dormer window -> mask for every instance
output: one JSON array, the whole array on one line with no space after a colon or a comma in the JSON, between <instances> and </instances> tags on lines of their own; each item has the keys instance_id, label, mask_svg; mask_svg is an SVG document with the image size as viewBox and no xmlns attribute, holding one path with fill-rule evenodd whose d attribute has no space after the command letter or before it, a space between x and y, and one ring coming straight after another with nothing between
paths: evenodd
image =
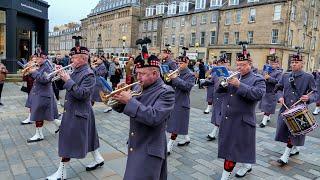
<instances>
[{"instance_id":1,"label":"dormer window","mask_svg":"<svg viewBox=\"0 0 320 180\"><path fill-rule=\"evenodd\" d=\"M218 7L222 6L222 0L211 0L210 5L210 7Z\"/></svg>"},{"instance_id":2,"label":"dormer window","mask_svg":"<svg viewBox=\"0 0 320 180\"><path fill-rule=\"evenodd\" d=\"M176 2L171 3L168 7L168 13L166 14L171 15L177 14L176 13L177 9L177 5Z\"/></svg>"},{"instance_id":3,"label":"dormer window","mask_svg":"<svg viewBox=\"0 0 320 180\"><path fill-rule=\"evenodd\" d=\"M239 5L239 0L229 0L229 6L235 5Z\"/></svg>"},{"instance_id":4,"label":"dormer window","mask_svg":"<svg viewBox=\"0 0 320 180\"><path fill-rule=\"evenodd\" d=\"M145 13L146 17L151 16L155 15L154 14L155 8L149 7L147 8L146 9L146 13L145 11L146 15Z\"/></svg>"},{"instance_id":5,"label":"dormer window","mask_svg":"<svg viewBox=\"0 0 320 180\"><path fill-rule=\"evenodd\" d=\"M205 9L206 1L207 0L196 0L195 4L196 2L195 6L196 4L195 8L196 10Z\"/></svg>"},{"instance_id":6,"label":"dormer window","mask_svg":"<svg viewBox=\"0 0 320 180\"><path fill-rule=\"evenodd\" d=\"M156 6L156 15L164 14L165 10L165 5L163 4L159 4L157 5Z\"/></svg>"},{"instance_id":7,"label":"dormer window","mask_svg":"<svg viewBox=\"0 0 320 180\"><path fill-rule=\"evenodd\" d=\"M179 7L179 13L188 12L189 8L189 2L185 1L181 1L183 2L180 2Z\"/></svg>"}]
</instances>

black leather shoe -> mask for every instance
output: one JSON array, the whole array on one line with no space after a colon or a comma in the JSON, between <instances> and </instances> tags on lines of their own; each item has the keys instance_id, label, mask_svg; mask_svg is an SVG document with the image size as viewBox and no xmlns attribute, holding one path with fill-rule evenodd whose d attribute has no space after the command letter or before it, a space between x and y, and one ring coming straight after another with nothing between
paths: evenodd
<instances>
[{"instance_id":1,"label":"black leather shoe","mask_svg":"<svg viewBox=\"0 0 320 180\"><path fill-rule=\"evenodd\" d=\"M32 122L28 122L28 123L21 122L21 125L25 125L32 124Z\"/></svg>"},{"instance_id":2,"label":"black leather shoe","mask_svg":"<svg viewBox=\"0 0 320 180\"><path fill-rule=\"evenodd\" d=\"M248 170L247 171L244 175L240 175L236 173L235 176L235 177L240 178L245 177L247 173L252 171L252 168L251 168Z\"/></svg>"},{"instance_id":3,"label":"black leather shoe","mask_svg":"<svg viewBox=\"0 0 320 180\"><path fill-rule=\"evenodd\" d=\"M183 146L191 144L190 143L190 141L188 141L184 143L178 143L177 146Z\"/></svg>"},{"instance_id":4,"label":"black leather shoe","mask_svg":"<svg viewBox=\"0 0 320 180\"><path fill-rule=\"evenodd\" d=\"M280 159L277 160L277 162L281 165L279 166L283 166L287 164L287 163L284 162Z\"/></svg>"},{"instance_id":5,"label":"black leather shoe","mask_svg":"<svg viewBox=\"0 0 320 180\"><path fill-rule=\"evenodd\" d=\"M260 128L264 128L266 126L262 123L258 126L260 126Z\"/></svg>"},{"instance_id":6,"label":"black leather shoe","mask_svg":"<svg viewBox=\"0 0 320 180\"><path fill-rule=\"evenodd\" d=\"M102 162L97 164L92 167L86 167L86 171L91 171L97 169L98 167L102 167L104 165L104 161Z\"/></svg>"},{"instance_id":7,"label":"black leather shoe","mask_svg":"<svg viewBox=\"0 0 320 180\"><path fill-rule=\"evenodd\" d=\"M34 140L29 139L28 138L27 143L30 143L42 141L44 139L39 138Z\"/></svg>"},{"instance_id":8,"label":"black leather shoe","mask_svg":"<svg viewBox=\"0 0 320 180\"><path fill-rule=\"evenodd\" d=\"M290 153L289 157L296 156L294 155L299 155L299 151L295 152L297 153L291 153L293 154Z\"/></svg>"},{"instance_id":9,"label":"black leather shoe","mask_svg":"<svg viewBox=\"0 0 320 180\"><path fill-rule=\"evenodd\" d=\"M210 137L212 136L207 135L207 141L212 141L216 139L215 137Z\"/></svg>"}]
</instances>

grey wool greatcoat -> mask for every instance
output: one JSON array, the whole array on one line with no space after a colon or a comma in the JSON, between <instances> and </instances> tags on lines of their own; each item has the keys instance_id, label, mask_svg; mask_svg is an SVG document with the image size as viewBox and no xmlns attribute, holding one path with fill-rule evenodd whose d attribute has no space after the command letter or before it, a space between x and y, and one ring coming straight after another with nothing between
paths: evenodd
<instances>
[{"instance_id":1,"label":"grey wool greatcoat","mask_svg":"<svg viewBox=\"0 0 320 180\"><path fill-rule=\"evenodd\" d=\"M122 105L119 107L112 107L118 112L122 112L130 117L130 129L128 143L128 155L125 173L124 180L167 180L167 167L166 144L166 136L165 131L166 123L174 106L174 90L163 82L160 77L154 84L144 89L140 96L134 96L126 105Z\"/></svg>"},{"instance_id":2,"label":"grey wool greatcoat","mask_svg":"<svg viewBox=\"0 0 320 180\"><path fill-rule=\"evenodd\" d=\"M100 80L99 81L99 76L105 77L106 73L107 75L107 70L104 64L103 63L97 66L98 67L93 68L93 72L94 72L96 78L96 82L94 88L94 90L92 96L92 101L98 102L102 102L101 97L100 98L99 92L103 90L103 86Z\"/></svg>"},{"instance_id":3,"label":"grey wool greatcoat","mask_svg":"<svg viewBox=\"0 0 320 180\"><path fill-rule=\"evenodd\" d=\"M235 162L244 163L255 163L256 159L256 121L255 108L257 103L263 96L266 90L265 80L262 76L254 73L251 70L249 73L241 77L240 82L239 88L229 85L226 89L220 86L217 91L217 93L226 93L222 101L222 119L220 125L219 131L218 154L218 158L230 160Z\"/></svg>"},{"instance_id":4,"label":"grey wool greatcoat","mask_svg":"<svg viewBox=\"0 0 320 180\"><path fill-rule=\"evenodd\" d=\"M260 108L262 112L273 114L275 113L276 105L278 100L276 98L276 94L274 91L275 86L280 80L282 75L282 71L279 69L272 69L274 70L270 73L270 77L267 81L266 79L266 92L261 101L260 102Z\"/></svg>"},{"instance_id":5,"label":"grey wool greatcoat","mask_svg":"<svg viewBox=\"0 0 320 180\"><path fill-rule=\"evenodd\" d=\"M202 85L207 86L206 97L206 101L209 103L213 103L214 89L214 85L212 81L213 79L213 78L212 76L209 80L205 80L207 81Z\"/></svg>"},{"instance_id":6,"label":"grey wool greatcoat","mask_svg":"<svg viewBox=\"0 0 320 180\"><path fill-rule=\"evenodd\" d=\"M308 105L309 104L317 101L319 96L313 75L302 71L298 71L300 72L285 73L279 83L279 86L283 87L283 91L278 91L277 95L277 99L283 97L285 102L286 106L290 107L293 104L300 99L301 96L307 94L311 91L314 91L309 97ZM288 129L286 124L283 119L283 116L281 115L286 109L283 105L280 110L277 123L277 127L275 139L277 141L287 143L289 138L290 138L292 144L296 146L303 146L305 141L305 135L297 136L292 136ZM294 78L296 90L294 89L289 81L290 76Z\"/></svg>"},{"instance_id":7,"label":"grey wool greatcoat","mask_svg":"<svg viewBox=\"0 0 320 180\"><path fill-rule=\"evenodd\" d=\"M39 69L32 73L31 76L34 80L34 82L31 91L29 95L25 106L29 108L30 108L31 112L30 120L33 121L38 121L43 120L52 121L57 118L58 118L58 111L56 101L54 95L51 79L52 78L47 78L46 74L50 74L52 70L46 62L39 67Z\"/></svg>"},{"instance_id":8,"label":"grey wool greatcoat","mask_svg":"<svg viewBox=\"0 0 320 180\"><path fill-rule=\"evenodd\" d=\"M59 133L59 156L67 158L75 158L79 159L85 157L87 153L96 150L99 146L99 141L95 124L95 119L93 111L91 104L91 96L95 83L95 77L93 72L87 64L75 69L70 78L64 85L66 92L65 100L64 111Z\"/></svg>"},{"instance_id":9,"label":"grey wool greatcoat","mask_svg":"<svg viewBox=\"0 0 320 180\"><path fill-rule=\"evenodd\" d=\"M167 123L167 132L171 133L175 133L181 135L187 135L188 133L189 122L190 114L190 92L193 86L194 86L195 78L194 74L187 68L180 71L180 75L176 78L171 80L172 84L171 84L175 91L175 103L173 112L172 112L169 120Z\"/></svg>"},{"instance_id":10,"label":"grey wool greatcoat","mask_svg":"<svg viewBox=\"0 0 320 180\"><path fill-rule=\"evenodd\" d=\"M168 65L169 66L169 70L175 71L174 70L178 69L178 67L175 61L174 61L170 59L165 61L161 64L164 65Z\"/></svg>"},{"instance_id":11,"label":"grey wool greatcoat","mask_svg":"<svg viewBox=\"0 0 320 180\"><path fill-rule=\"evenodd\" d=\"M217 126L219 126L221 121L221 108L223 97L226 94L224 93L216 93L217 90L219 86L220 82L218 77L214 75L213 75L210 80L211 81L206 81L203 86L210 85L211 88L209 89L208 87L207 92L207 94L211 94L213 100L213 106L211 119L211 123Z\"/></svg>"}]
</instances>

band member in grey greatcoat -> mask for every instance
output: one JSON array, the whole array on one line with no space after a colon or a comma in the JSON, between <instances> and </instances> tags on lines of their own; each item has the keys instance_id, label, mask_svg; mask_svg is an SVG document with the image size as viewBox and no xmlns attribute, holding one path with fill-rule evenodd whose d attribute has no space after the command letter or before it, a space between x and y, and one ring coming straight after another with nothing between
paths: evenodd
<instances>
[{"instance_id":1,"label":"band member in grey greatcoat","mask_svg":"<svg viewBox=\"0 0 320 180\"><path fill-rule=\"evenodd\" d=\"M74 68L74 72L70 75L64 71L60 71L59 75L64 82L65 82L64 87L66 91L64 110L62 121L60 126L58 148L58 155L62 158L58 170L53 174L47 178L48 180L67 179L67 172L66 167L71 158L81 159L86 157L88 152L92 152L94 159L92 163L86 166L87 171L93 170L103 165L104 164L104 160L98 150L99 146L99 140L95 124L95 119L91 103L91 97L95 83L95 75L88 64L89 54L89 50L85 47L77 46L72 48L70 53L72 56L72 65Z\"/></svg>"},{"instance_id":2,"label":"band member in grey greatcoat","mask_svg":"<svg viewBox=\"0 0 320 180\"><path fill-rule=\"evenodd\" d=\"M47 55L43 52L36 54L35 60L38 67L31 68L29 72L31 76L34 80L32 88L29 96L26 103L26 107L30 108L31 115L30 117L30 121L35 121L36 131L35 135L27 140L28 143L30 143L44 140L43 130L44 120L52 121L58 118L58 111L56 101L54 97L54 94L51 79L53 78L48 78L47 74L51 73L53 70L49 63L46 59Z\"/></svg>"},{"instance_id":3,"label":"band member in grey greatcoat","mask_svg":"<svg viewBox=\"0 0 320 180\"><path fill-rule=\"evenodd\" d=\"M281 90L283 91L278 91L277 96L279 103L284 104L288 107L291 107L294 103L300 99L303 102L309 104L317 101L319 96L313 75L303 71L303 67L304 63L302 57L299 53L292 56L291 63L292 72L285 73L282 77L277 86L277 90ZM278 161L282 165L287 164L290 156L299 154L298 146L303 146L305 141L305 135L294 136L290 133L288 128L281 114L286 110L284 105L280 108L277 124L277 128L276 133L275 140L288 144L283 154ZM311 92L312 91L311 95L306 95Z\"/></svg>"},{"instance_id":4,"label":"band member in grey greatcoat","mask_svg":"<svg viewBox=\"0 0 320 180\"><path fill-rule=\"evenodd\" d=\"M102 60L98 57L94 57L93 60L94 63L91 63L93 72L94 72L96 78L96 82L95 84L93 93L91 98L92 104L93 106L94 104L94 102L102 102L101 98L99 94L99 92L103 90L103 85L100 79L98 79L102 77L104 78L107 73L107 70Z\"/></svg>"},{"instance_id":5,"label":"band member in grey greatcoat","mask_svg":"<svg viewBox=\"0 0 320 180\"><path fill-rule=\"evenodd\" d=\"M175 100L174 96L174 92L172 88L164 83L160 76L160 61L157 57L152 55L145 60L141 57L147 57L147 55L139 55L135 60L137 80L142 84L143 90L141 95L136 96L132 96L130 91L123 91L112 98L119 102L119 105L113 106L114 110L118 112L122 112L130 117L130 127L128 143L128 155L125 173L124 180L167 180L167 167L166 144L166 136L165 132L166 122L169 118L170 114L173 109ZM139 85L132 90L140 89Z\"/></svg>"},{"instance_id":6,"label":"band member in grey greatcoat","mask_svg":"<svg viewBox=\"0 0 320 180\"><path fill-rule=\"evenodd\" d=\"M188 67L189 62L189 58L186 56L180 56L178 59L179 69L179 77L177 73L170 77L171 81L171 85L175 90L175 101L174 110L171 115L169 120L167 123L167 132L171 133L171 136L167 146L168 155L171 152L175 141L178 135L184 135L183 140L178 143L178 146L182 146L190 144L190 138L188 134L189 125L190 111L190 93L195 81L195 76Z\"/></svg>"},{"instance_id":7,"label":"band member in grey greatcoat","mask_svg":"<svg viewBox=\"0 0 320 180\"><path fill-rule=\"evenodd\" d=\"M236 174L237 177L243 177L252 170L252 164L256 162L256 120L255 109L257 102L261 99L265 92L266 87L264 78L260 75L256 74L251 71L252 61L245 48L242 53L237 53L237 58L236 65L239 73L238 77L230 78L228 81L228 86L225 88L221 86L218 88L217 93L226 93L226 94L222 101L222 118L219 129L218 150L218 158L224 159L224 168L221 179L224 180L229 179L234 167L235 167L236 163L243 163L242 165Z\"/></svg>"},{"instance_id":8,"label":"band member in grey greatcoat","mask_svg":"<svg viewBox=\"0 0 320 180\"><path fill-rule=\"evenodd\" d=\"M264 112L264 116L262 121L260 125L261 128L265 127L267 123L270 119L270 115L275 113L275 111L277 103L276 95L274 91L275 87L278 83L282 76L282 71L279 67L279 62L278 57L274 56L269 61L269 62L271 66L272 67L271 72L263 72L264 77L266 82L266 94L265 94L260 102L259 106L262 112Z\"/></svg>"}]
</instances>

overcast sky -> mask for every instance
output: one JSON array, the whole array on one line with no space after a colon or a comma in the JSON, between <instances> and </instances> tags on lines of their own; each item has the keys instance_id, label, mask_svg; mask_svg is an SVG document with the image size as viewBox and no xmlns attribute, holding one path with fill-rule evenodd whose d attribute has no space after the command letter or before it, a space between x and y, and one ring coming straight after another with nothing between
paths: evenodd
<instances>
[{"instance_id":1,"label":"overcast sky","mask_svg":"<svg viewBox=\"0 0 320 180\"><path fill-rule=\"evenodd\" d=\"M50 7L49 8L49 25L50 31L52 31L54 26L59 25L65 24L69 22L80 22L80 19L82 19L86 17L90 12L97 4L100 0L44 0L49 3Z\"/></svg>"}]
</instances>

